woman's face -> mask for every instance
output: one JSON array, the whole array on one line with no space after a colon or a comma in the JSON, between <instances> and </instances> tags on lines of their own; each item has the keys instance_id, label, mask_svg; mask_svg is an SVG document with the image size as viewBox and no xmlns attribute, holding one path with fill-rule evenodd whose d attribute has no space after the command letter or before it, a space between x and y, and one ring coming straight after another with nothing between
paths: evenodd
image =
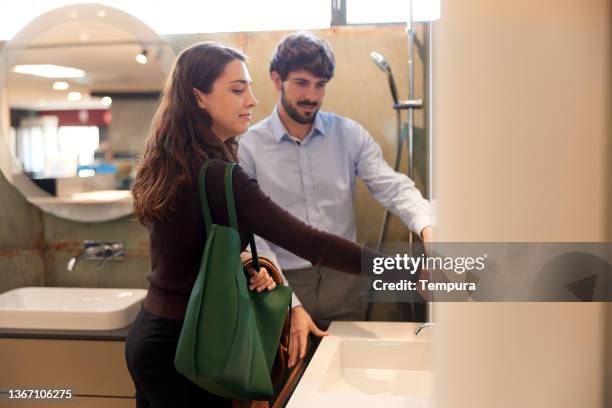
<instances>
[{"instance_id":1,"label":"woman's face","mask_svg":"<svg viewBox=\"0 0 612 408\"><path fill-rule=\"evenodd\" d=\"M248 129L252 115L251 110L257 103L251 90L252 81L245 63L238 58L227 64L222 75L214 81L211 92L207 94L195 89L198 105L209 113L212 119L212 129L217 137L223 141L229 138L245 133Z\"/></svg>"}]
</instances>

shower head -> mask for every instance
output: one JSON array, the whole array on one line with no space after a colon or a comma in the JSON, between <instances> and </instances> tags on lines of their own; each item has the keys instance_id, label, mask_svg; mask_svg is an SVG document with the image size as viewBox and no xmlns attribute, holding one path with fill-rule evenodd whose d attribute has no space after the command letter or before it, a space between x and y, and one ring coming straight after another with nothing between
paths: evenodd
<instances>
[{"instance_id":1,"label":"shower head","mask_svg":"<svg viewBox=\"0 0 612 408\"><path fill-rule=\"evenodd\" d=\"M369 55L374 62L381 70L387 74L390 90L394 105L398 103L398 94L396 85L390 66L382 55L374 51Z\"/></svg>"},{"instance_id":2,"label":"shower head","mask_svg":"<svg viewBox=\"0 0 612 408\"><path fill-rule=\"evenodd\" d=\"M374 62L382 71L387 73L391 73L391 69L389 65L386 61L384 57L380 54L374 51L370 54L370 56Z\"/></svg>"}]
</instances>

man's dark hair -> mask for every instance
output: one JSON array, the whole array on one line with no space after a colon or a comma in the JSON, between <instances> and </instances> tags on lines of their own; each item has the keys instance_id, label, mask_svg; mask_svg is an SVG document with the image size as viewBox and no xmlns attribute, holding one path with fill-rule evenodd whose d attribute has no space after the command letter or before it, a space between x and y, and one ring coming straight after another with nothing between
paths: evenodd
<instances>
[{"instance_id":1,"label":"man's dark hair","mask_svg":"<svg viewBox=\"0 0 612 408\"><path fill-rule=\"evenodd\" d=\"M335 66L335 61L333 53L327 41L317 37L310 33L306 32L297 32L284 37L278 44L272 57L269 70L274 71L278 73L282 81L286 80L291 71L305 70L318 77L324 78L328 80L333 77Z\"/></svg>"}]
</instances>

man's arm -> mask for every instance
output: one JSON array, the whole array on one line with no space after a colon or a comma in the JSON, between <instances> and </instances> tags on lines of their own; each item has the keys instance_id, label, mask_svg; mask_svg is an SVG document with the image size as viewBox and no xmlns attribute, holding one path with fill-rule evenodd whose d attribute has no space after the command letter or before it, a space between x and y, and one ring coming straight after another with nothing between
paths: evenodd
<instances>
[{"instance_id":1,"label":"man's arm","mask_svg":"<svg viewBox=\"0 0 612 408\"><path fill-rule=\"evenodd\" d=\"M361 144L355 159L356 174L365 182L369 190L379 203L396 215L416 234L421 235L424 229L432 224L432 213L431 204L424 198L411 179L405 175L393 170L384 159L380 146L362 126L357 124L355 129L356 139Z\"/></svg>"}]
</instances>

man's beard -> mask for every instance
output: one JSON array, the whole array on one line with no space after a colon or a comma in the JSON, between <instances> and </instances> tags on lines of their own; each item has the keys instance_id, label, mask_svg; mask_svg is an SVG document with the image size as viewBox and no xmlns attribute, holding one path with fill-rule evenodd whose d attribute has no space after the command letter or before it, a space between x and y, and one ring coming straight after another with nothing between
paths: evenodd
<instances>
[{"instance_id":1,"label":"man's beard","mask_svg":"<svg viewBox=\"0 0 612 408\"><path fill-rule=\"evenodd\" d=\"M301 114L291 106L288 100L286 99L283 88L281 86L281 103L284 109L287 113L291 119L298 123L303 124L308 124L314 122L316 116L321 106L314 111L313 111L311 115L307 116ZM298 105L303 104L309 104L309 101L298 101L297 103Z\"/></svg>"}]
</instances>

